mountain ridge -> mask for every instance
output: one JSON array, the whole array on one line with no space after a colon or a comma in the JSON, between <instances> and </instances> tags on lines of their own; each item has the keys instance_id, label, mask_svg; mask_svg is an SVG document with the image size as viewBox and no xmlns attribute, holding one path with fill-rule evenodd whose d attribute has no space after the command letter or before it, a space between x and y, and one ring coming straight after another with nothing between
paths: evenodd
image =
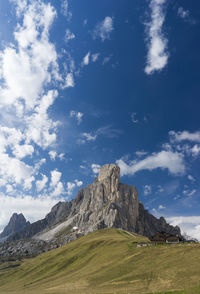
<instances>
[{"instance_id":1,"label":"mountain ridge","mask_svg":"<svg viewBox=\"0 0 200 294\"><path fill-rule=\"evenodd\" d=\"M59 202L54 206L44 219L37 221L8 238L8 241L16 241L22 239L34 239L34 242L39 241L54 243L60 246L69 242L79 237L99 229L108 228L117 228L136 233L144 236L149 237L160 231L164 231L181 237L180 228L169 225L163 217L158 219L145 210L143 204L138 199L138 193L135 186L124 184L120 182L120 168L114 164L107 164L100 168L99 175L92 184L87 185L84 189L82 187L78 192L76 197L68 202Z\"/></svg>"}]
</instances>

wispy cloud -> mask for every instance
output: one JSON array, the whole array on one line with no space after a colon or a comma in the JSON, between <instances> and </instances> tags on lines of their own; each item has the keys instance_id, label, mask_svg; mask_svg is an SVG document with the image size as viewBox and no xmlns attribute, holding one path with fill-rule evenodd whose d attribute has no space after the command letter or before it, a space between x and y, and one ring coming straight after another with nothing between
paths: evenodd
<instances>
[{"instance_id":1,"label":"wispy cloud","mask_svg":"<svg viewBox=\"0 0 200 294\"><path fill-rule=\"evenodd\" d=\"M119 137L119 136L122 132L122 131L118 129L114 129L111 125L107 125L109 126L106 126L99 128L96 130L92 132L87 133L87 132L82 133L81 135L82 139L78 140L80 141L78 142L83 144L87 142L95 141L99 136L103 136L109 138L115 138Z\"/></svg>"},{"instance_id":2,"label":"wispy cloud","mask_svg":"<svg viewBox=\"0 0 200 294\"><path fill-rule=\"evenodd\" d=\"M132 113L131 114L131 121L136 124L139 123L139 120L136 118L137 114L138 113L134 112Z\"/></svg>"},{"instance_id":3,"label":"wispy cloud","mask_svg":"<svg viewBox=\"0 0 200 294\"><path fill-rule=\"evenodd\" d=\"M65 41L67 42L71 40L75 39L75 34L73 33L68 29L67 28L65 35Z\"/></svg>"},{"instance_id":4,"label":"wispy cloud","mask_svg":"<svg viewBox=\"0 0 200 294\"><path fill-rule=\"evenodd\" d=\"M179 16L184 19L188 18L189 16L189 11L184 9L183 7L179 7L178 10L178 16Z\"/></svg>"},{"instance_id":5,"label":"wispy cloud","mask_svg":"<svg viewBox=\"0 0 200 294\"><path fill-rule=\"evenodd\" d=\"M69 9L69 1L67 0L61 0L61 11L64 16L66 16L68 22L69 21L70 21L72 17L72 13Z\"/></svg>"},{"instance_id":6,"label":"wispy cloud","mask_svg":"<svg viewBox=\"0 0 200 294\"><path fill-rule=\"evenodd\" d=\"M137 160L132 163L129 165L125 163L123 159L117 160L116 162L120 168L121 170L121 175L133 175L137 172L141 171L142 170L148 170L150 171L159 168L164 169L168 169L168 170L171 174L178 175L183 174L185 171L185 165L182 154L176 152L166 151L162 151L158 153L153 153L153 154L139 161Z\"/></svg>"},{"instance_id":7,"label":"wispy cloud","mask_svg":"<svg viewBox=\"0 0 200 294\"><path fill-rule=\"evenodd\" d=\"M187 22L194 25L194 24L198 23L196 21L191 15L190 11L183 8L184 7L179 7L177 12L178 16L186 22Z\"/></svg>"},{"instance_id":8,"label":"wispy cloud","mask_svg":"<svg viewBox=\"0 0 200 294\"><path fill-rule=\"evenodd\" d=\"M84 114L82 112L71 110L70 113L70 117L74 118L73 117L77 120L78 125L82 122L83 116Z\"/></svg>"},{"instance_id":9,"label":"wispy cloud","mask_svg":"<svg viewBox=\"0 0 200 294\"><path fill-rule=\"evenodd\" d=\"M151 14L151 20L150 22L146 24L147 40L148 53L147 56L147 63L145 69L146 74L151 74L155 72L155 71L159 71L161 70L167 65L169 54L167 51L167 40L162 30L163 30L163 24L165 20L165 7L166 0L151 0L150 4Z\"/></svg>"},{"instance_id":10,"label":"wispy cloud","mask_svg":"<svg viewBox=\"0 0 200 294\"><path fill-rule=\"evenodd\" d=\"M114 29L113 22L113 18L112 18L109 16L107 16L102 22L98 23L93 32L93 37L94 39L99 38L104 42L105 40L110 38L110 35L111 33Z\"/></svg>"}]
</instances>

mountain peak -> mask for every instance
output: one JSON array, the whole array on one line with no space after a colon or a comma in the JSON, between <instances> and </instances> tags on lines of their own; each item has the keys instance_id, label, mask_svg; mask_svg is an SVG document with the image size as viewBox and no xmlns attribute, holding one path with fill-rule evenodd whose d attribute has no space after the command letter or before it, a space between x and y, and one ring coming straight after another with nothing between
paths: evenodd
<instances>
[{"instance_id":1,"label":"mountain peak","mask_svg":"<svg viewBox=\"0 0 200 294\"><path fill-rule=\"evenodd\" d=\"M120 181L120 169L117 165L113 164L106 164L100 168L99 173L98 180L101 181L102 181L108 178L113 178L111 177L118 179L116 180Z\"/></svg>"},{"instance_id":2,"label":"mountain peak","mask_svg":"<svg viewBox=\"0 0 200 294\"><path fill-rule=\"evenodd\" d=\"M22 213L18 214L17 213L13 213L10 219L8 224L4 229L2 233L0 234L0 238L6 239L10 236L20 231L30 224L25 218L23 214Z\"/></svg>"}]
</instances>

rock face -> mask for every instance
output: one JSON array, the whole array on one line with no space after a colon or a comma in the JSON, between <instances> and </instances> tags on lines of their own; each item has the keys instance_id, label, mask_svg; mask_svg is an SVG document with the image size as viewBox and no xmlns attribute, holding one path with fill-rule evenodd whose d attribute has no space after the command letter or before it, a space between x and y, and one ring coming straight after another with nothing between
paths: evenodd
<instances>
[{"instance_id":1,"label":"rock face","mask_svg":"<svg viewBox=\"0 0 200 294\"><path fill-rule=\"evenodd\" d=\"M9 237L17 233L22 230L26 227L29 227L30 223L31 222L26 221L26 220L23 214L20 214L14 213L10 219L9 223L8 224L4 229L2 233L0 235L0 240L5 240Z\"/></svg>"},{"instance_id":2,"label":"rock face","mask_svg":"<svg viewBox=\"0 0 200 294\"><path fill-rule=\"evenodd\" d=\"M108 227L120 228L131 232L135 232L145 236L150 237L156 233L162 231L181 236L179 227L174 227L167 224L164 218L158 219L149 213L138 200L138 193L135 187L120 183L120 168L113 164L106 164L100 170L99 175L92 184L87 185L84 189L80 189L76 198L68 202L60 202L52 208L51 212L42 220L36 222L30 225L23 230L12 236L8 239L9 241L18 240L24 238L32 238L39 241L54 242L59 246L70 241L95 230Z\"/></svg>"}]
</instances>

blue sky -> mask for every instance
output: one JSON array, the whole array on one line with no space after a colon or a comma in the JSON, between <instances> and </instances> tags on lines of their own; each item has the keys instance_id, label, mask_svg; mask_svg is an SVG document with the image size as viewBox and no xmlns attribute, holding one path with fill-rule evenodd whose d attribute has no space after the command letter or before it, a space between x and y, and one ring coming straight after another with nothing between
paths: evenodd
<instances>
[{"instance_id":1,"label":"blue sky","mask_svg":"<svg viewBox=\"0 0 200 294\"><path fill-rule=\"evenodd\" d=\"M199 28L200 4L196 1L139 0L133 1L107 0L95 1L39 0L2 0L0 4L0 120L0 231L4 227L13 212L23 212L27 219L34 221L45 216L52 206L60 200L69 200L76 196L77 190L92 182L100 166L106 163L117 163L121 169L121 181L136 186L139 192L139 198L150 212L157 216L165 216L171 223L180 225L182 230L200 239L200 183L199 165L200 161L199 94L199 82L200 52Z\"/></svg>"}]
</instances>

